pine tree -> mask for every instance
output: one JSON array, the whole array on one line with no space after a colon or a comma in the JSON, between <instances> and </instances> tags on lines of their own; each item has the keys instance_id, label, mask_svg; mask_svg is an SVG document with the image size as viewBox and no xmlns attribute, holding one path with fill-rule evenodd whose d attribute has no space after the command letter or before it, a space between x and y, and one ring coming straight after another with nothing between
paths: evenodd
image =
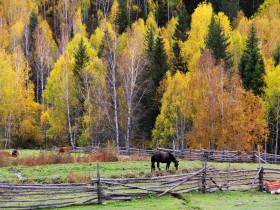
<instances>
[{"instance_id":1,"label":"pine tree","mask_svg":"<svg viewBox=\"0 0 280 210\"><path fill-rule=\"evenodd\" d=\"M246 49L245 49L240 61L239 66L239 73L243 82L243 86L247 91L252 90L252 92L256 95L261 95L263 92L263 90L266 85L264 79L265 71L264 62L258 46L258 40L256 36L255 28L252 26L249 35L249 37L246 43Z\"/></svg>"},{"instance_id":2,"label":"pine tree","mask_svg":"<svg viewBox=\"0 0 280 210\"><path fill-rule=\"evenodd\" d=\"M236 0L208 0L212 5L213 9L216 14L220 12L222 12L226 15L227 15L231 22L235 19L238 13L238 4Z\"/></svg>"},{"instance_id":3,"label":"pine tree","mask_svg":"<svg viewBox=\"0 0 280 210\"><path fill-rule=\"evenodd\" d=\"M79 42L77 51L74 55L75 63L74 61L73 74L75 79L76 89L76 98L77 98L79 102L75 110L75 115L74 113L76 132L78 137L80 137L82 132L82 125L83 119L85 112L85 101L87 93L86 92L86 84L83 77L85 68L87 64L89 61L89 56L87 52L86 46L85 46L83 38L81 38L80 42Z\"/></svg>"},{"instance_id":4,"label":"pine tree","mask_svg":"<svg viewBox=\"0 0 280 210\"><path fill-rule=\"evenodd\" d=\"M38 23L38 15L34 12L32 12L29 19L29 26L30 34L32 34L35 30L36 27Z\"/></svg>"},{"instance_id":5,"label":"pine tree","mask_svg":"<svg viewBox=\"0 0 280 210\"><path fill-rule=\"evenodd\" d=\"M75 78L77 87L77 97L79 101L79 115L82 115L84 110L83 106L84 106L86 92L85 94L85 86L86 86L85 82L83 78L83 73L84 69L87 64L89 60L89 55L88 55L86 47L84 43L83 38L81 38L81 40L79 43L77 51L75 54L74 59L75 57L75 61L73 69L73 74Z\"/></svg>"},{"instance_id":6,"label":"pine tree","mask_svg":"<svg viewBox=\"0 0 280 210\"><path fill-rule=\"evenodd\" d=\"M180 5L178 13L178 25L177 23L174 35L174 40L180 40L184 42L187 38L187 34L186 33L188 30L190 26L190 19L189 15L188 15L184 5L182 5L184 4Z\"/></svg>"},{"instance_id":7,"label":"pine tree","mask_svg":"<svg viewBox=\"0 0 280 210\"><path fill-rule=\"evenodd\" d=\"M280 41L277 45L277 46L273 54L274 64L275 67L280 64Z\"/></svg>"},{"instance_id":8,"label":"pine tree","mask_svg":"<svg viewBox=\"0 0 280 210\"><path fill-rule=\"evenodd\" d=\"M183 41L182 42L186 41L187 37L187 33L186 33L189 28L189 19L185 8L184 5L181 5L179 9L178 19L178 23L176 26L175 32L173 37L174 41L174 43L172 47L174 55L173 59L172 60L172 70L174 74L177 70L178 70L185 73L186 71L187 73L188 69L186 63L184 63L181 54L181 50L179 45L179 41Z\"/></svg>"},{"instance_id":9,"label":"pine tree","mask_svg":"<svg viewBox=\"0 0 280 210\"><path fill-rule=\"evenodd\" d=\"M127 11L127 1L125 0L120 0L119 3L119 9L116 20L116 25L118 26L118 30L120 34L126 31L127 26L129 25Z\"/></svg>"},{"instance_id":10,"label":"pine tree","mask_svg":"<svg viewBox=\"0 0 280 210\"><path fill-rule=\"evenodd\" d=\"M245 0L240 0L239 3L240 9L244 12L245 16L249 18L255 13L256 13L260 5L264 3L264 0L249 0L251 1Z\"/></svg>"},{"instance_id":11,"label":"pine tree","mask_svg":"<svg viewBox=\"0 0 280 210\"><path fill-rule=\"evenodd\" d=\"M155 32L155 28L153 26L149 25L147 29L147 32L145 37L146 47L146 51L148 55L149 58L152 58L152 53L154 48L155 38L154 40Z\"/></svg>"},{"instance_id":12,"label":"pine tree","mask_svg":"<svg viewBox=\"0 0 280 210\"><path fill-rule=\"evenodd\" d=\"M160 112L160 100L161 96L159 96L158 91L160 84L169 68L167 61L167 55L164 46L164 41L160 31L158 37L153 42L153 37L152 33L152 29L148 34L146 39L148 43L147 49L149 57L150 63L146 73L151 83L148 93L143 97L142 102L143 109L145 112L142 117L140 121L142 125L141 125L143 137L147 139L151 139L152 131L155 125L156 118Z\"/></svg>"},{"instance_id":13,"label":"pine tree","mask_svg":"<svg viewBox=\"0 0 280 210\"><path fill-rule=\"evenodd\" d=\"M209 26L209 30L208 34L206 38L206 48L211 49L216 60L216 65L220 63L221 59L224 61L225 68L228 72L233 66L233 64L232 55L228 52L227 51L227 47L229 46L228 37L226 37L220 24L220 23L215 20L214 16L212 16L211 21Z\"/></svg>"},{"instance_id":14,"label":"pine tree","mask_svg":"<svg viewBox=\"0 0 280 210\"><path fill-rule=\"evenodd\" d=\"M154 48L152 53L151 64L150 76L153 82L155 87L159 87L160 81L162 81L163 78L165 74L169 68L169 66L167 62L167 54L164 47L164 41L161 32L159 32L157 39L156 37Z\"/></svg>"}]
</instances>

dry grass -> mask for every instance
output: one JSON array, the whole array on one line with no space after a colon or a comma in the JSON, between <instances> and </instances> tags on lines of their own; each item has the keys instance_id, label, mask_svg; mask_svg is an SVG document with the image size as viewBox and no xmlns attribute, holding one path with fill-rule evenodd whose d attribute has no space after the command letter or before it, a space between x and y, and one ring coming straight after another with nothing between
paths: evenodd
<instances>
[{"instance_id":1,"label":"dry grass","mask_svg":"<svg viewBox=\"0 0 280 210\"><path fill-rule=\"evenodd\" d=\"M79 173L72 172L68 174L67 179L67 183L86 183L90 181L91 179L91 177L89 176L83 175Z\"/></svg>"},{"instance_id":2,"label":"dry grass","mask_svg":"<svg viewBox=\"0 0 280 210\"><path fill-rule=\"evenodd\" d=\"M0 154L0 167L21 165L28 166L44 165L51 164L58 164L77 163L81 162L85 163L90 162L114 162L121 161L119 162L138 161L147 161L151 157L140 154L133 154L129 156L119 155L113 143L109 142L106 148L101 148L97 149L95 153L90 154L86 155L82 154L83 155L74 155L68 152L60 153L58 152L48 153L44 151L40 151L39 155L33 156L29 156L7 157Z\"/></svg>"},{"instance_id":3,"label":"dry grass","mask_svg":"<svg viewBox=\"0 0 280 210\"><path fill-rule=\"evenodd\" d=\"M22 157L10 157L0 156L0 167L11 166L21 165L28 166L42 165L51 164L65 164L69 163L88 162L114 162L118 161L118 156L116 151L112 149L113 150L109 149L105 148L107 149L99 149L96 153L85 155L79 156L81 155L75 156L74 156L70 153L58 153L48 154L43 152L37 156L35 157L30 156Z\"/></svg>"},{"instance_id":4,"label":"dry grass","mask_svg":"<svg viewBox=\"0 0 280 210\"><path fill-rule=\"evenodd\" d=\"M125 155L118 155L118 160L122 162L135 161L145 161L150 160L150 156L145 155L141 154L142 155L138 154L133 154L129 156Z\"/></svg>"}]
</instances>

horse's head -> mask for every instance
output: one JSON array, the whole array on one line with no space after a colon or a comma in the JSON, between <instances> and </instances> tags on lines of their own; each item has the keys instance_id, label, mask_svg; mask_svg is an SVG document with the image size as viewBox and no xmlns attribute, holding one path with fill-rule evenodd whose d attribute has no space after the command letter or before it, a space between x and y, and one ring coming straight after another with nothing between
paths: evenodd
<instances>
[{"instance_id":1,"label":"horse's head","mask_svg":"<svg viewBox=\"0 0 280 210\"><path fill-rule=\"evenodd\" d=\"M174 163L174 167L175 165L176 170L178 170L179 162L179 160L175 160Z\"/></svg>"}]
</instances>

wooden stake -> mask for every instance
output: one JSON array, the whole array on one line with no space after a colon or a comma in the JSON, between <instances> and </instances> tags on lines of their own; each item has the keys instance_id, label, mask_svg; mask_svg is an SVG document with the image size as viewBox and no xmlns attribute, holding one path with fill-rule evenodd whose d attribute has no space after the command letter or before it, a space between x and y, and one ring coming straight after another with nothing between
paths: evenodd
<instances>
[{"instance_id":1,"label":"wooden stake","mask_svg":"<svg viewBox=\"0 0 280 210\"><path fill-rule=\"evenodd\" d=\"M101 190L100 177L99 168L99 164L97 164L97 190L98 200L98 204L102 204L102 194Z\"/></svg>"}]
</instances>

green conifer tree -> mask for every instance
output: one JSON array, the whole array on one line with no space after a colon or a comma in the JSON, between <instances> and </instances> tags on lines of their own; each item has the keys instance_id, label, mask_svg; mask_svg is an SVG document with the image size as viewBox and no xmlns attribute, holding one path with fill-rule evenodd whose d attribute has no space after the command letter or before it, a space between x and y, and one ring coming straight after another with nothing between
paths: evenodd
<instances>
[{"instance_id":1,"label":"green conifer tree","mask_svg":"<svg viewBox=\"0 0 280 210\"><path fill-rule=\"evenodd\" d=\"M182 3L179 8L178 15L178 24L176 25L175 32L173 37L174 41L174 43L172 47L174 55L173 59L172 60L172 72L174 73L178 70L182 72L187 72L188 70L186 63L184 63L181 54L181 50L179 45L179 41L183 41L182 42L186 41L187 37L187 33L186 33L189 28L189 16L188 16L184 5Z\"/></svg>"},{"instance_id":2,"label":"green conifer tree","mask_svg":"<svg viewBox=\"0 0 280 210\"><path fill-rule=\"evenodd\" d=\"M146 44L145 42L146 46L146 51L148 55L148 58L152 58L153 51L154 47L155 40L154 36L155 38L155 28L153 26L149 25L146 33L145 40Z\"/></svg>"},{"instance_id":3,"label":"green conifer tree","mask_svg":"<svg viewBox=\"0 0 280 210\"><path fill-rule=\"evenodd\" d=\"M277 45L277 46L273 54L274 64L275 67L280 64L280 41Z\"/></svg>"},{"instance_id":4,"label":"green conifer tree","mask_svg":"<svg viewBox=\"0 0 280 210\"><path fill-rule=\"evenodd\" d=\"M254 28L252 24L247 42L246 43L246 48L244 51L239 64L239 73L243 82L243 86L247 91L252 90L252 92L256 95L261 95L263 92L263 90L266 85L264 79L265 71L264 62L258 46L258 40L256 36L255 28Z\"/></svg>"},{"instance_id":5,"label":"green conifer tree","mask_svg":"<svg viewBox=\"0 0 280 210\"><path fill-rule=\"evenodd\" d=\"M151 61L151 68L149 73L151 78L153 82L155 87L159 87L160 81L162 81L163 78L165 74L169 68L169 66L167 61L168 57L166 51L164 47L164 41L161 33L160 31L155 41L154 49L153 49Z\"/></svg>"},{"instance_id":6,"label":"green conifer tree","mask_svg":"<svg viewBox=\"0 0 280 210\"><path fill-rule=\"evenodd\" d=\"M116 24L118 27L118 31L120 34L126 31L126 29L129 24L127 10L127 0L119 0L119 9L116 20Z\"/></svg>"},{"instance_id":7,"label":"green conifer tree","mask_svg":"<svg viewBox=\"0 0 280 210\"><path fill-rule=\"evenodd\" d=\"M79 43L77 51L75 54L74 59L75 57L75 61L73 69L73 73L76 80L77 85L81 88L82 88L81 91L83 91L85 84L83 77L83 71L85 67L89 60L89 55L88 55L86 47L84 43L83 38L81 38L81 40ZM79 93L79 98L80 102L81 102L85 101L83 100Z\"/></svg>"},{"instance_id":8,"label":"green conifer tree","mask_svg":"<svg viewBox=\"0 0 280 210\"><path fill-rule=\"evenodd\" d=\"M214 57L216 60L216 64L220 63L221 60L225 61L224 62L225 68L228 72L229 71L233 65L232 55L227 51L227 47L228 47L230 43L228 41L229 38L225 36L224 32L220 23L215 20L214 16L212 16L211 21L209 26L209 30L208 34L206 38L206 48L212 50Z\"/></svg>"},{"instance_id":9,"label":"green conifer tree","mask_svg":"<svg viewBox=\"0 0 280 210\"><path fill-rule=\"evenodd\" d=\"M177 23L174 35L174 39L177 40L186 41L187 37L186 31L187 32L190 26L190 16L188 15L186 10L184 4L182 4L179 6L178 17L178 25Z\"/></svg>"},{"instance_id":10,"label":"green conifer tree","mask_svg":"<svg viewBox=\"0 0 280 210\"><path fill-rule=\"evenodd\" d=\"M86 95L86 84L83 77L85 67L89 61L89 55L88 55L86 47L82 38L80 42L79 43L78 48L74 56L75 60L73 70L73 74L75 79L76 87L76 96L79 102L75 112L75 117L77 132L78 137L82 132L82 123L85 110L84 103L85 103Z\"/></svg>"},{"instance_id":11,"label":"green conifer tree","mask_svg":"<svg viewBox=\"0 0 280 210\"><path fill-rule=\"evenodd\" d=\"M143 110L145 110L145 114L144 112L141 121L140 119L141 125L143 138L147 139L151 139L152 131L155 124L156 118L160 112L160 101L161 97L158 93L158 89L160 84L169 68L167 61L167 54L164 47L164 41L161 32L160 32L155 40L153 40L153 29L147 34L147 52L149 56L150 63L147 69L146 74L150 81L150 87L148 93L143 97L142 102Z\"/></svg>"},{"instance_id":12,"label":"green conifer tree","mask_svg":"<svg viewBox=\"0 0 280 210\"><path fill-rule=\"evenodd\" d=\"M32 34L35 30L38 23L38 15L34 12L32 12L29 19L29 26L30 34Z\"/></svg>"}]
</instances>

